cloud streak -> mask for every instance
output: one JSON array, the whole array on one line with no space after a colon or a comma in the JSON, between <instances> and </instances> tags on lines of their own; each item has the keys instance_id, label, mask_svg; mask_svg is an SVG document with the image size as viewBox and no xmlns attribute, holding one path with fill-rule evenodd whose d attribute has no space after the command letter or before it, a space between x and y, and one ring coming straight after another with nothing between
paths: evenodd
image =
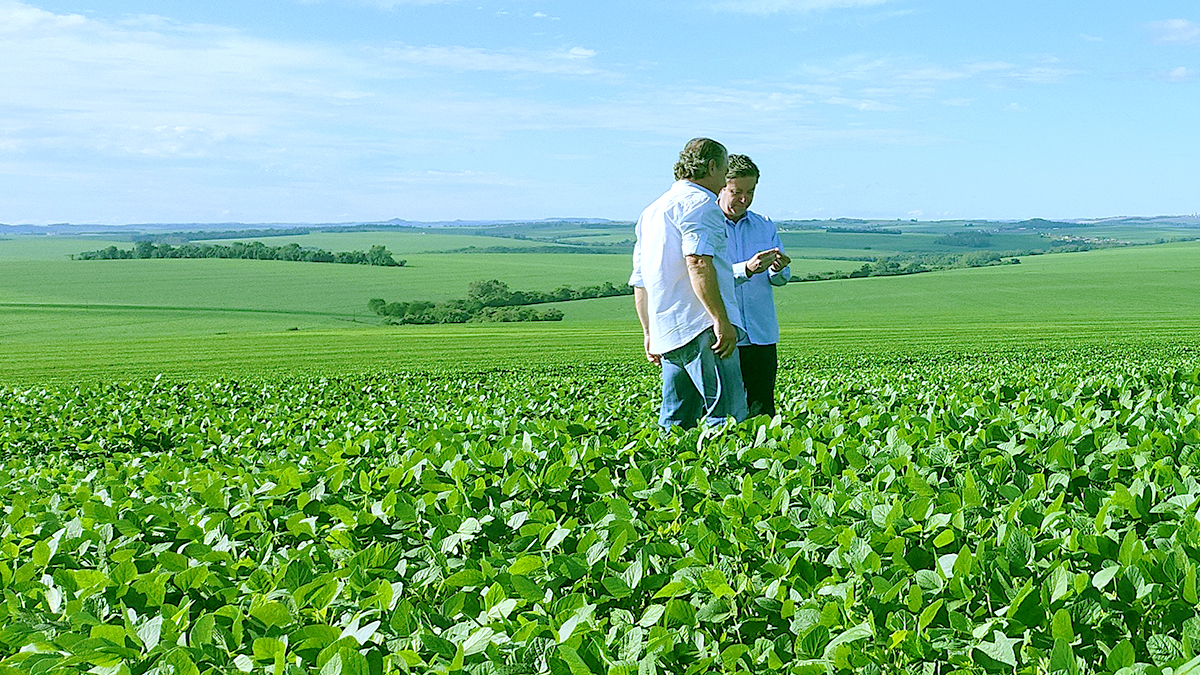
<instances>
[{"instance_id":1,"label":"cloud streak","mask_svg":"<svg viewBox=\"0 0 1200 675\"><path fill-rule=\"evenodd\" d=\"M1180 44L1195 45L1200 44L1200 23L1193 22L1186 19L1170 19L1162 21L1151 22L1148 26L1154 42L1158 44Z\"/></svg>"},{"instance_id":2,"label":"cloud streak","mask_svg":"<svg viewBox=\"0 0 1200 675\"><path fill-rule=\"evenodd\" d=\"M559 52L532 53L528 52L486 50L457 46L430 46L422 47L401 45L378 50L387 61L456 72L486 72L573 75L582 76L598 74L601 70L585 64L596 55L595 51L580 47L576 47Z\"/></svg>"},{"instance_id":3,"label":"cloud streak","mask_svg":"<svg viewBox=\"0 0 1200 675\"><path fill-rule=\"evenodd\" d=\"M782 13L800 13L817 12L838 9L851 9L877 6L885 4L893 0L725 0L711 4L712 9L718 11L762 15Z\"/></svg>"}]
</instances>

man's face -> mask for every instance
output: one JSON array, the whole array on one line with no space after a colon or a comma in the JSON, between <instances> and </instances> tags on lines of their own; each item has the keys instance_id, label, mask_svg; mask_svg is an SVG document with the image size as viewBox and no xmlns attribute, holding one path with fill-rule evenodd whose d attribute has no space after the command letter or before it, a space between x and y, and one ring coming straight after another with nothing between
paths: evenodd
<instances>
[{"instance_id":1,"label":"man's face","mask_svg":"<svg viewBox=\"0 0 1200 675\"><path fill-rule=\"evenodd\" d=\"M758 177L739 177L727 181L718 196L719 205L726 216L732 220L737 221L742 217L752 204L757 183Z\"/></svg>"}]
</instances>

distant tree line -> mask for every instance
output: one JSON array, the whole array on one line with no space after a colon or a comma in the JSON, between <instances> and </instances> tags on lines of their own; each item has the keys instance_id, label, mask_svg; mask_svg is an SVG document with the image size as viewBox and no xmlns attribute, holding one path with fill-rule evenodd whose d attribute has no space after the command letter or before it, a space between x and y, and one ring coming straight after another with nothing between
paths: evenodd
<instances>
[{"instance_id":1,"label":"distant tree line","mask_svg":"<svg viewBox=\"0 0 1200 675\"><path fill-rule=\"evenodd\" d=\"M384 317L387 324L423 324L489 322L561 321L563 317L562 311L553 308L540 312L530 307L532 305L573 300L632 295L633 287L609 283L577 289L563 286L549 292L512 290L503 282L496 280L482 280L469 283L466 297L439 303L427 301L390 302L377 298L368 301L368 308L374 313Z\"/></svg>"},{"instance_id":2,"label":"distant tree line","mask_svg":"<svg viewBox=\"0 0 1200 675\"><path fill-rule=\"evenodd\" d=\"M992 244L991 235L986 232L980 231L961 231L947 234L942 236L936 237L933 241L934 245L951 246L956 246L976 248L989 248Z\"/></svg>"},{"instance_id":3,"label":"distant tree line","mask_svg":"<svg viewBox=\"0 0 1200 675\"><path fill-rule=\"evenodd\" d=\"M625 240L606 244L568 245L556 246L549 244L538 246L516 246L512 247L498 246L492 246L480 247L472 246L443 250L437 253L494 253L583 254L627 254L631 252L633 247L633 240ZM522 237L513 236L512 239L522 239Z\"/></svg>"},{"instance_id":4,"label":"distant tree line","mask_svg":"<svg viewBox=\"0 0 1200 675\"><path fill-rule=\"evenodd\" d=\"M246 229L215 231L195 231L160 233L139 233L132 235L132 241L148 241L155 243L183 244L194 241L236 239L253 239L270 237L299 236L311 234L313 229L309 227L291 227L287 228L253 229Z\"/></svg>"},{"instance_id":5,"label":"distant tree line","mask_svg":"<svg viewBox=\"0 0 1200 675\"><path fill-rule=\"evenodd\" d=\"M827 227L823 229L828 233L843 233L866 234L899 235L904 234L900 229L883 228L857 227Z\"/></svg>"},{"instance_id":6,"label":"distant tree line","mask_svg":"<svg viewBox=\"0 0 1200 675\"><path fill-rule=\"evenodd\" d=\"M982 251L978 252L935 254L908 254L879 258L849 272L838 271L813 273L803 277L793 277L792 282L823 281L828 280L916 274L940 270L960 268L973 268L1005 264L1020 264L1020 258L1015 256L1017 252L1005 252ZM1042 251L1020 253L1038 255Z\"/></svg>"},{"instance_id":7,"label":"distant tree line","mask_svg":"<svg viewBox=\"0 0 1200 675\"><path fill-rule=\"evenodd\" d=\"M372 246L368 252L356 251L330 252L317 248L304 248L294 243L283 246L271 247L259 242L223 244L197 244L191 243L175 246L168 244L156 244L146 239L134 243L132 249L126 250L112 246L96 251L86 252L71 256L76 260L136 259L167 258L207 258L273 260L349 264L358 264L393 267L405 266L406 260L396 260L385 246Z\"/></svg>"}]
</instances>

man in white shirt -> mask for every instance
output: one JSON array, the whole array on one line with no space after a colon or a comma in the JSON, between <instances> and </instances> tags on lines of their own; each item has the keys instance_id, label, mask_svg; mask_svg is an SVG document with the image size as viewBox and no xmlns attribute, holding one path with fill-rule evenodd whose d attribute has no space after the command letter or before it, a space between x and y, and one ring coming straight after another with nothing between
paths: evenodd
<instances>
[{"instance_id":1,"label":"man in white shirt","mask_svg":"<svg viewBox=\"0 0 1200 675\"><path fill-rule=\"evenodd\" d=\"M790 277L790 258L785 254L775 226L768 218L749 211L760 175L758 167L746 155L730 155L725 184L719 195L719 205L725 217L728 256L732 261L736 286L735 293L745 332L738 349L749 416L775 415L774 389L777 371L777 346L779 330L772 289L788 284Z\"/></svg>"},{"instance_id":2,"label":"man in white shirt","mask_svg":"<svg viewBox=\"0 0 1200 675\"><path fill-rule=\"evenodd\" d=\"M662 367L662 403L659 422L664 428L678 425L689 428L703 417L716 426L728 419L740 421L746 418L746 404L737 352L741 322L734 294L733 269L726 256L724 217L717 203L717 193L724 185L729 160L724 146L710 139L698 138L688 142L674 168L676 181L666 193L645 209L638 220L630 285L634 287L636 310L643 329L645 352L648 360Z\"/></svg>"}]
</instances>

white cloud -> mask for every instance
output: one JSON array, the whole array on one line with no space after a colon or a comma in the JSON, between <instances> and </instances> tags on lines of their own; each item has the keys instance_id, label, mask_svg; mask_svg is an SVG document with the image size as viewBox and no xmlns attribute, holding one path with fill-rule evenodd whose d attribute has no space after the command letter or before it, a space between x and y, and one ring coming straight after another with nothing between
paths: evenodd
<instances>
[{"instance_id":1,"label":"white cloud","mask_svg":"<svg viewBox=\"0 0 1200 675\"><path fill-rule=\"evenodd\" d=\"M78 14L56 14L34 7L15 2L2 2L0 6L0 33L19 33L40 32L81 26L87 23L87 19L83 16Z\"/></svg>"},{"instance_id":2,"label":"white cloud","mask_svg":"<svg viewBox=\"0 0 1200 675\"><path fill-rule=\"evenodd\" d=\"M865 99L852 99L841 97L831 97L824 102L829 104L850 107L864 112L873 111L873 112L898 110L899 106L878 102L880 101Z\"/></svg>"},{"instance_id":3,"label":"white cloud","mask_svg":"<svg viewBox=\"0 0 1200 675\"><path fill-rule=\"evenodd\" d=\"M449 4L457 2L459 0L335 0L344 4L349 4L363 6L371 6L386 10L390 10L402 6L417 6L441 4ZM318 4L331 0L297 0L303 4Z\"/></svg>"},{"instance_id":4,"label":"white cloud","mask_svg":"<svg viewBox=\"0 0 1200 675\"><path fill-rule=\"evenodd\" d=\"M1200 44L1200 24L1184 19L1170 19L1162 21L1151 22L1148 26L1151 32L1154 42L1161 44Z\"/></svg>"},{"instance_id":5,"label":"white cloud","mask_svg":"<svg viewBox=\"0 0 1200 675\"><path fill-rule=\"evenodd\" d=\"M1195 78L1197 74L1196 71L1191 70L1184 66L1180 66L1173 69L1166 74L1166 79L1172 82L1182 82L1189 81Z\"/></svg>"},{"instance_id":6,"label":"white cloud","mask_svg":"<svg viewBox=\"0 0 1200 675\"><path fill-rule=\"evenodd\" d=\"M1089 42L1105 42L1103 37L1088 35L1090 34L1080 34L1079 37L1082 40Z\"/></svg>"},{"instance_id":7,"label":"white cloud","mask_svg":"<svg viewBox=\"0 0 1200 675\"><path fill-rule=\"evenodd\" d=\"M457 46L438 46L418 47L401 45L382 49L380 53L389 61L459 72L498 72L573 75L590 75L600 73L598 69L580 63L595 56L595 51L578 47L559 52L535 52L497 51Z\"/></svg>"},{"instance_id":8,"label":"white cloud","mask_svg":"<svg viewBox=\"0 0 1200 675\"><path fill-rule=\"evenodd\" d=\"M1023 113L1027 111L1027 108L1015 102L1011 103L1006 109L1011 112L1019 113Z\"/></svg>"},{"instance_id":9,"label":"white cloud","mask_svg":"<svg viewBox=\"0 0 1200 675\"><path fill-rule=\"evenodd\" d=\"M723 0L712 4L713 10L762 15L789 12L808 12L876 6L884 4L893 0Z\"/></svg>"}]
</instances>

